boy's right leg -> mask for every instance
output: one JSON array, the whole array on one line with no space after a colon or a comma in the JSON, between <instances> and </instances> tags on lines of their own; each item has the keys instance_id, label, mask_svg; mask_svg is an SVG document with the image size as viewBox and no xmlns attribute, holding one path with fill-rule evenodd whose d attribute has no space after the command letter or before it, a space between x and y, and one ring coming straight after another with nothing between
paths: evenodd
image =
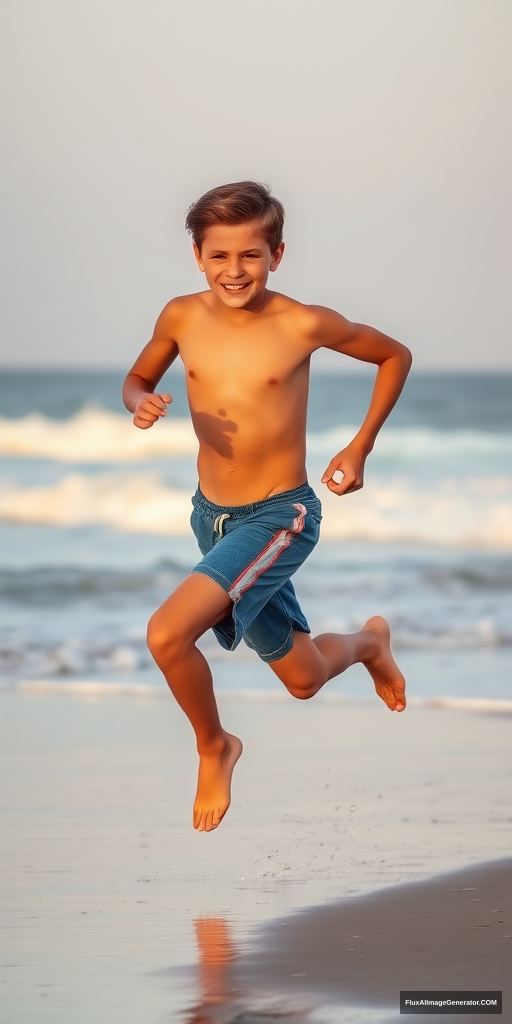
<instances>
[{"instance_id":1,"label":"boy's right leg","mask_svg":"<svg viewBox=\"0 0 512 1024\"><path fill-rule=\"evenodd\" d=\"M207 661L195 645L201 635L228 615L232 606L232 601L222 587L203 573L191 573L178 587L151 618L148 627L148 646L177 701L189 719L196 735L200 763L196 799L194 805L194 827L201 831L210 831L219 824L229 805L231 774L242 749L241 740L222 729L214 694L212 677Z\"/></svg>"}]
</instances>

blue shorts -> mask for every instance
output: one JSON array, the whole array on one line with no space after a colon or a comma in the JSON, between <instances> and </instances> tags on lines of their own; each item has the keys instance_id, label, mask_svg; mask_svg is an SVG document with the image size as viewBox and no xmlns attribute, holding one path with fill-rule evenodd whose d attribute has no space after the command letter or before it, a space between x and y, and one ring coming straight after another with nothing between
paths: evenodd
<instances>
[{"instance_id":1,"label":"blue shorts","mask_svg":"<svg viewBox=\"0 0 512 1024\"><path fill-rule=\"evenodd\" d=\"M310 629L298 603L290 577L306 559L318 541L321 517L321 504L308 483L249 505L231 507L219 506L211 502L198 490L192 500L193 508L191 524L204 558L192 571L205 574L218 583L233 600L233 607L228 616L213 628L218 640L225 649L234 650L242 638L264 661L271 662L282 658L293 646L293 630L309 633Z\"/></svg>"}]
</instances>

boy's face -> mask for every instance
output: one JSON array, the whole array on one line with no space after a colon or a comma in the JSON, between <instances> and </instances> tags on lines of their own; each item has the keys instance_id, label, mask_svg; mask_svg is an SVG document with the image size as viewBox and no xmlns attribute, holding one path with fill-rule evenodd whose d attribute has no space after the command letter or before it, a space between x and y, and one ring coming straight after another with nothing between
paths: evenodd
<instances>
[{"instance_id":1,"label":"boy's face","mask_svg":"<svg viewBox=\"0 0 512 1024\"><path fill-rule=\"evenodd\" d=\"M199 267L205 274L209 286L215 297L233 309L249 307L263 297L269 272L277 269L284 251L284 243L272 254L268 243L264 238L258 220L237 225L214 225L207 230L200 253L195 243L194 250Z\"/></svg>"}]
</instances>

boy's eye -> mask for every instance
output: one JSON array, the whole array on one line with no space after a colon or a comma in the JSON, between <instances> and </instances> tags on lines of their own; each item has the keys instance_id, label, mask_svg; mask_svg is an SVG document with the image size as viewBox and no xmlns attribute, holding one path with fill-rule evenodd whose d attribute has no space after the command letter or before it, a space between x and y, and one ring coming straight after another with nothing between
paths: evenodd
<instances>
[{"instance_id":1,"label":"boy's eye","mask_svg":"<svg viewBox=\"0 0 512 1024\"><path fill-rule=\"evenodd\" d=\"M260 258L258 253L249 253L243 255L242 259L256 259ZM226 260L226 255L222 253L217 253L219 254L215 254L210 258L213 260Z\"/></svg>"}]
</instances>

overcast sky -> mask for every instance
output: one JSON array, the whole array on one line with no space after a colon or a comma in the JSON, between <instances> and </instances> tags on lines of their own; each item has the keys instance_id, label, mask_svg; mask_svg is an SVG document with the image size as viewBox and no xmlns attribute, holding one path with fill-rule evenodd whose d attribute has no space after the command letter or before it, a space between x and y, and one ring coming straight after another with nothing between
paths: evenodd
<instances>
[{"instance_id":1,"label":"overcast sky","mask_svg":"<svg viewBox=\"0 0 512 1024\"><path fill-rule=\"evenodd\" d=\"M419 368L512 368L510 316L511 45L512 5L509 0L255 0L241 4L190 0L3 0L6 124L3 130L7 272L1 347L4 366L128 366L149 336L158 313L169 297L203 287L183 225L184 210L202 193L217 184L249 177L268 182L287 210L285 259L271 285L303 301L331 305L353 320L370 323L410 345Z\"/></svg>"}]
</instances>

